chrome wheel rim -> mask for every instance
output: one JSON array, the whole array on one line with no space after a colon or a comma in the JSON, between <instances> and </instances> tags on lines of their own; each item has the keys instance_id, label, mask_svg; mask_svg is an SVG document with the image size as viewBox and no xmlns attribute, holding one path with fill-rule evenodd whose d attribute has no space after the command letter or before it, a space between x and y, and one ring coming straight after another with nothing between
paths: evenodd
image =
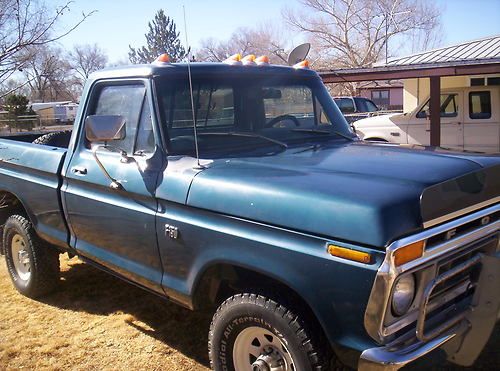
<instances>
[{"instance_id":1,"label":"chrome wheel rim","mask_svg":"<svg viewBox=\"0 0 500 371\"><path fill-rule=\"evenodd\" d=\"M21 280L28 281L30 277L31 273L31 265L28 251L27 250L27 245L23 237L19 234L15 234L12 238L11 244L12 258L15 270L18 276Z\"/></svg>"},{"instance_id":2,"label":"chrome wheel rim","mask_svg":"<svg viewBox=\"0 0 500 371\"><path fill-rule=\"evenodd\" d=\"M233 362L236 371L296 371L296 367L292 357L284 340L280 338L266 329L257 326L253 326L244 329L236 338L233 349Z\"/></svg>"}]
</instances>

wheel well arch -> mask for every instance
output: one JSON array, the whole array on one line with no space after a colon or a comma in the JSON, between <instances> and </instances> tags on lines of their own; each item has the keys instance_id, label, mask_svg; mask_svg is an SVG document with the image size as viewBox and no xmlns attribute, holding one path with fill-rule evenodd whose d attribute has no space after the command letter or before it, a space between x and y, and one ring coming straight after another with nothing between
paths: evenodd
<instances>
[{"instance_id":1,"label":"wheel well arch","mask_svg":"<svg viewBox=\"0 0 500 371\"><path fill-rule=\"evenodd\" d=\"M0 190L0 254L4 254L3 247L3 228L5 223L9 217L15 214L19 214L25 216L31 220L29 213L27 209L19 197L12 193L8 191L4 190Z\"/></svg>"},{"instance_id":2,"label":"wheel well arch","mask_svg":"<svg viewBox=\"0 0 500 371\"><path fill-rule=\"evenodd\" d=\"M292 305L306 315L310 321L313 321L315 327L320 331L325 332L312 308L306 300L294 289L287 284L270 275L230 263L217 263L207 268L200 275L192 292L192 298L193 310L213 309L217 307L226 299L234 294L251 291L275 298L278 296L287 300L286 304Z\"/></svg>"}]
</instances>

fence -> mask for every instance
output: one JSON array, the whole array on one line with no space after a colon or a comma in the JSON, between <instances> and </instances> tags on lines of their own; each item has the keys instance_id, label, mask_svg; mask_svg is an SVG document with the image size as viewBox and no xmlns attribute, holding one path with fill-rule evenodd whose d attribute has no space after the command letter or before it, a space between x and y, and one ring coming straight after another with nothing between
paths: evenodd
<instances>
[{"instance_id":1,"label":"fence","mask_svg":"<svg viewBox=\"0 0 500 371\"><path fill-rule=\"evenodd\" d=\"M74 123L72 121L68 122L62 122L56 115L52 116L46 116L42 117L37 115L26 115L18 116L7 115L3 116L0 116L0 133L11 133L24 132L36 130L44 130L50 128L54 126L65 125L71 125Z\"/></svg>"}]
</instances>

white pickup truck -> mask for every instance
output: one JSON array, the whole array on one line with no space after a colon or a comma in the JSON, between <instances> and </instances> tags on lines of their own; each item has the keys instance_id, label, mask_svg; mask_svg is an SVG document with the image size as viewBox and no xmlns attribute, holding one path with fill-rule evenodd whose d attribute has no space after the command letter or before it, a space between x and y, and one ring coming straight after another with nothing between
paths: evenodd
<instances>
[{"instance_id":1,"label":"white pickup truck","mask_svg":"<svg viewBox=\"0 0 500 371\"><path fill-rule=\"evenodd\" d=\"M480 86L476 87L441 90L441 146L455 149L494 153L500 151L500 86ZM430 137L429 100L427 99L412 112L401 114L394 114L372 117L356 121L354 125L359 136L365 140L411 144L430 145Z\"/></svg>"}]
</instances>

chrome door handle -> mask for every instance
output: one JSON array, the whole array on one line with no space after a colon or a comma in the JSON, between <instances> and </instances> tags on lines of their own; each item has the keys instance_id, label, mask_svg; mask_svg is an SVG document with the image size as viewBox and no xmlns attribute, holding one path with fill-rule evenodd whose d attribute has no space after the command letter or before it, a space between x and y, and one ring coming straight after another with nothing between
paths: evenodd
<instances>
[{"instance_id":1,"label":"chrome door handle","mask_svg":"<svg viewBox=\"0 0 500 371\"><path fill-rule=\"evenodd\" d=\"M87 173L87 168L79 166L76 166L71 169L71 170L74 174L79 175L86 175Z\"/></svg>"}]
</instances>

